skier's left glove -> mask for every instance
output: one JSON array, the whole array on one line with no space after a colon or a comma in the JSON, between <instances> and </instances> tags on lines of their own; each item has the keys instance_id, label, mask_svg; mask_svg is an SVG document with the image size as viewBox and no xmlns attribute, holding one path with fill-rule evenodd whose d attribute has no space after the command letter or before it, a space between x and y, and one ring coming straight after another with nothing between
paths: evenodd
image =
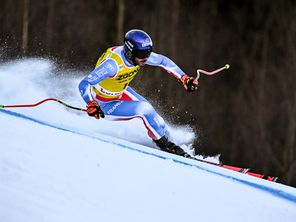
<instances>
[{"instance_id":1,"label":"skier's left glove","mask_svg":"<svg viewBox=\"0 0 296 222\"><path fill-rule=\"evenodd\" d=\"M101 118L100 117L104 118L105 116L102 110L96 101L91 101L87 104L87 108L86 110L89 116L95 117L97 119Z\"/></svg>"},{"instance_id":2,"label":"skier's left glove","mask_svg":"<svg viewBox=\"0 0 296 222\"><path fill-rule=\"evenodd\" d=\"M179 81L181 81L181 82L183 85L186 91L190 92L188 93L194 93L192 92L197 91L198 84L198 80L185 74L185 75L182 76Z\"/></svg>"}]
</instances>

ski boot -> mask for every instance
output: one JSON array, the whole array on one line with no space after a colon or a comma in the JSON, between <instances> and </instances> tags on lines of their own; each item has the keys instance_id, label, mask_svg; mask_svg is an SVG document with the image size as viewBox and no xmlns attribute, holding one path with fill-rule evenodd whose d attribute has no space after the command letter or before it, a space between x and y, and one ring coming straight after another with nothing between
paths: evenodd
<instances>
[{"instance_id":1,"label":"ski boot","mask_svg":"<svg viewBox=\"0 0 296 222\"><path fill-rule=\"evenodd\" d=\"M165 135L158 140L153 140L159 148L163 151L178 155L186 157L190 157L190 155L183 150L183 149L172 142L168 140L168 139Z\"/></svg>"}]
</instances>

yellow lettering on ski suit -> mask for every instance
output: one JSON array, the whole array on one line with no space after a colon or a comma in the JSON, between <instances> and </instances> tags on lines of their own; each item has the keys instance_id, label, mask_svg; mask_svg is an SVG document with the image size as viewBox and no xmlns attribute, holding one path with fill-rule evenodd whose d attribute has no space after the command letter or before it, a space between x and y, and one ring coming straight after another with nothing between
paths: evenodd
<instances>
[{"instance_id":1,"label":"yellow lettering on ski suit","mask_svg":"<svg viewBox=\"0 0 296 222\"><path fill-rule=\"evenodd\" d=\"M98 60L96 64L96 68L97 67L101 64L107 59L113 59L116 61L117 67L117 72L114 76L107 78L100 82L95 86L92 87L97 96L98 99L105 101L120 99L121 95L140 69L140 66L134 66L130 67L126 66L121 56L113 51L114 48L108 48L101 56Z\"/></svg>"}]
</instances>

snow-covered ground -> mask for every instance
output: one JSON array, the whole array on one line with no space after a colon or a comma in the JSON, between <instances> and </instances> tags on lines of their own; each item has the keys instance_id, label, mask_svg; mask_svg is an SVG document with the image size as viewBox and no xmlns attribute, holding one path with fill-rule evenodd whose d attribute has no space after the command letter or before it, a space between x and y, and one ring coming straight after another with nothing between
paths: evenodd
<instances>
[{"instance_id":1,"label":"snow-covered ground","mask_svg":"<svg viewBox=\"0 0 296 222\"><path fill-rule=\"evenodd\" d=\"M105 221L150 221L249 221L272 221L291 222L296 220L296 188L259 179L246 175L165 153L155 149L139 119L126 122L110 122L103 120L98 121L78 111L69 110L55 102L48 102L34 108L0 110L0 222L24 222ZM74 77L71 72L61 71L59 77L55 76L55 66L48 60L30 59L0 64L0 103L4 105L34 103L48 97L55 97L75 106L85 107L77 89L80 78ZM174 126L169 129L173 140L180 144L190 144L196 136L188 126Z\"/></svg>"}]
</instances>

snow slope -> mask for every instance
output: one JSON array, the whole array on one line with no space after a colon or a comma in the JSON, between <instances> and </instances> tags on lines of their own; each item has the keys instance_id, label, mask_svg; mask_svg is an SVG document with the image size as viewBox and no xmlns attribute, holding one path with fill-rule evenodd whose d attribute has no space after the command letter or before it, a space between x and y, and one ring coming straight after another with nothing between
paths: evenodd
<instances>
[{"instance_id":1,"label":"snow slope","mask_svg":"<svg viewBox=\"0 0 296 222\"><path fill-rule=\"evenodd\" d=\"M10 222L27 221L33 222L83 221L215 221L227 222L232 221L294 221L296 217L296 188L259 179L246 175L165 153L149 147L154 147L140 121L134 120L128 124L121 122L96 121L82 113L66 109L56 102L49 102L34 108L0 110L0 221ZM37 59L17 61L0 65L0 104L34 103L47 97L55 97L82 108L84 105L76 90L79 78L69 77L69 72L63 72L60 78L55 77L53 73L58 72L50 61ZM188 126L174 127L170 129L173 139L179 143L189 143L196 137Z\"/></svg>"}]
</instances>

